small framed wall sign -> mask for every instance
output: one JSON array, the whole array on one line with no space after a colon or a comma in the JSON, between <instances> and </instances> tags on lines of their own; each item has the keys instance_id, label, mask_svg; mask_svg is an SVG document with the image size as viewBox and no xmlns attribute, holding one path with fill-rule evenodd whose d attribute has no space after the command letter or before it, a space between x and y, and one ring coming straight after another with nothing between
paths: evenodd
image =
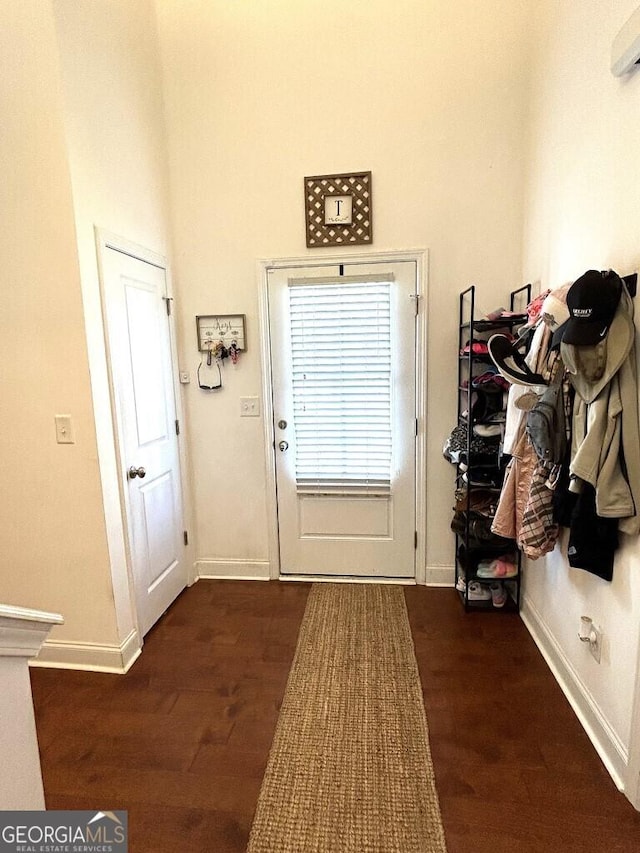
<instances>
[{"instance_id":1,"label":"small framed wall sign","mask_svg":"<svg viewBox=\"0 0 640 853\"><path fill-rule=\"evenodd\" d=\"M349 195L326 195L324 198L324 225L353 225L353 197Z\"/></svg>"},{"instance_id":2,"label":"small framed wall sign","mask_svg":"<svg viewBox=\"0 0 640 853\"><path fill-rule=\"evenodd\" d=\"M212 350L220 341L227 349L234 341L239 351L246 351L245 332L245 315L196 315L198 346L199 352L207 352Z\"/></svg>"},{"instance_id":3,"label":"small framed wall sign","mask_svg":"<svg viewBox=\"0 0 640 853\"><path fill-rule=\"evenodd\" d=\"M371 172L352 173L304 177L306 232L306 245L310 248L329 246L370 244L372 240L372 211Z\"/></svg>"}]
</instances>

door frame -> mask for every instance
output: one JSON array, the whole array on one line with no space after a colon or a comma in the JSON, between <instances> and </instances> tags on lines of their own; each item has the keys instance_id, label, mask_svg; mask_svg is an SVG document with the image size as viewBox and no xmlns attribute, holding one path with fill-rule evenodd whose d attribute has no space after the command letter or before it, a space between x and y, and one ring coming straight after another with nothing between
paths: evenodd
<instances>
[{"instance_id":1,"label":"door frame","mask_svg":"<svg viewBox=\"0 0 640 853\"><path fill-rule=\"evenodd\" d=\"M106 251L111 249L164 270L166 278L167 296L172 303L174 298L171 273L166 257L96 225L94 229L97 255L104 351L109 395L109 412L113 426L112 445L116 466L110 479L117 482L117 496L110 489L110 499L112 519L117 514L119 524L107 524L107 536L110 552L122 554L126 568L127 594L133 619L135 632L140 649L143 643L136 600L131 545L131 531L129 498L123 473L128 465L123 453L123 440L122 425L119 414L110 347L107 317L108 294L106 285L104 260ZM176 416L185 432L185 423L178 367L178 352L176 340L175 314L172 310L168 318L173 390ZM186 477L188 462L185 441L177 441L180 467L180 486L183 520L186 530L192 529L190 522L192 516ZM185 549L188 586L196 580L192 538ZM120 583L120 595L124 592ZM113 575L115 584L118 579Z\"/></svg>"},{"instance_id":2,"label":"door frame","mask_svg":"<svg viewBox=\"0 0 640 853\"><path fill-rule=\"evenodd\" d=\"M415 499L417 542L415 561L415 583L426 585L426 543L427 529L426 506L427 394L427 315L428 253L426 249L343 254L264 259L258 261L259 304L262 371L263 423L266 461L269 579L300 580L299 576L281 576L279 544L274 417L272 387L271 347L269 317L269 273L273 270L291 270L330 266L411 262L416 263L416 291L418 298L416 337L416 409L417 427L415 465ZM333 577L315 578L308 579L334 581L342 579Z\"/></svg>"}]
</instances>

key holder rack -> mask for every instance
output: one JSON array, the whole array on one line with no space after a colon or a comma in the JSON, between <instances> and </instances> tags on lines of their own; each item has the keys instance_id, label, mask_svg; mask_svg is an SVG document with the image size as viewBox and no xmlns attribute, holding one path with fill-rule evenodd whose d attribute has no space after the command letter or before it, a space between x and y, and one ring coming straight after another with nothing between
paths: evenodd
<instances>
[{"instance_id":1,"label":"key holder rack","mask_svg":"<svg viewBox=\"0 0 640 853\"><path fill-rule=\"evenodd\" d=\"M210 391L222 389L222 375L220 371L220 365L228 358L233 364L237 364L240 353L246 350L245 314L236 314L232 315L196 315L196 320L198 351L204 354L197 371L199 389ZM217 367L217 381L212 384L205 383L201 375L201 370L205 361L207 369L213 366Z\"/></svg>"},{"instance_id":2,"label":"key holder rack","mask_svg":"<svg viewBox=\"0 0 640 853\"><path fill-rule=\"evenodd\" d=\"M220 345L228 351L235 344L235 350L242 352L246 351L245 314L240 314L223 315L196 315L197 338L199 351L203 353L210 353Z\"/></svg>"}]
</instances>

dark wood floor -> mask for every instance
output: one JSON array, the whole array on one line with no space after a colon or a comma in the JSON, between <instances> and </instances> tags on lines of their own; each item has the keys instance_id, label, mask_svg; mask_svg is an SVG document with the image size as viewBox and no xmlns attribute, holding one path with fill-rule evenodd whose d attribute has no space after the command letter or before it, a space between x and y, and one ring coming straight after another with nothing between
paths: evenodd
<instances>
[{"instance_id":1,"label":"dark wood floor","mask_svg":"<svg viewBox=\"0 0 640 853\"><path fill-rule=\"evenodd\" d=\"M131 853L236 853L244 851L309 589L307 584L201 581L184 593L146 638L143 654L126 676L33 668L32 679L47 805L51 809L128 809ZM464 614L454 591L409 587L406 596L424 691L433 757L449 853L637 853L640 849L640 816L615 788L519 618L509 614Z\"/></svg>"},{"instance_id":2,"label":"dark wood floor","mask_svg":"<svg viewBox=\"0 0 640 853\"><path fill-rule=\"evenodd\" d=\"M449 853L625 853L640 852L640 816L615 786L517 613L465 613L452 591L407 587L406 598L423 688L435 772Z\"/></svg>"}]
</instances>

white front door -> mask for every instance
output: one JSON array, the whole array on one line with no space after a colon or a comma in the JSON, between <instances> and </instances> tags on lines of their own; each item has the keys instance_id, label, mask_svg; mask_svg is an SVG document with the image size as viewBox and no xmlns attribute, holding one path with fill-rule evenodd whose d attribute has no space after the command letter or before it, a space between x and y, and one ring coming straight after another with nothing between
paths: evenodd
<instances>
[{"instance_id":1,"label":"white front door","mask_svg":"<svg viewBox=\"0 0 640 853\"><path fill-rule=\"evenodd\" d=\"M139 626L143 636L187 584L183 523L181 485L170 331L167 304L166 269L109 247L103 251L103 280L110 359L119 434L121 473L128 526L133 579Z\"/></svg>"},{"instance_id":2,"label":"white front door","mask_svg":"<svg viewBox=\"0 0 640 853\"><path fill-rule=\"evenodd\" d=\"M416 261L388 263L352 263L304 269L270 268L268 283L280 567L281 574L400 578L415 578L416 495L415 491L416 411Z\"/></svg>"}]
</instances>

